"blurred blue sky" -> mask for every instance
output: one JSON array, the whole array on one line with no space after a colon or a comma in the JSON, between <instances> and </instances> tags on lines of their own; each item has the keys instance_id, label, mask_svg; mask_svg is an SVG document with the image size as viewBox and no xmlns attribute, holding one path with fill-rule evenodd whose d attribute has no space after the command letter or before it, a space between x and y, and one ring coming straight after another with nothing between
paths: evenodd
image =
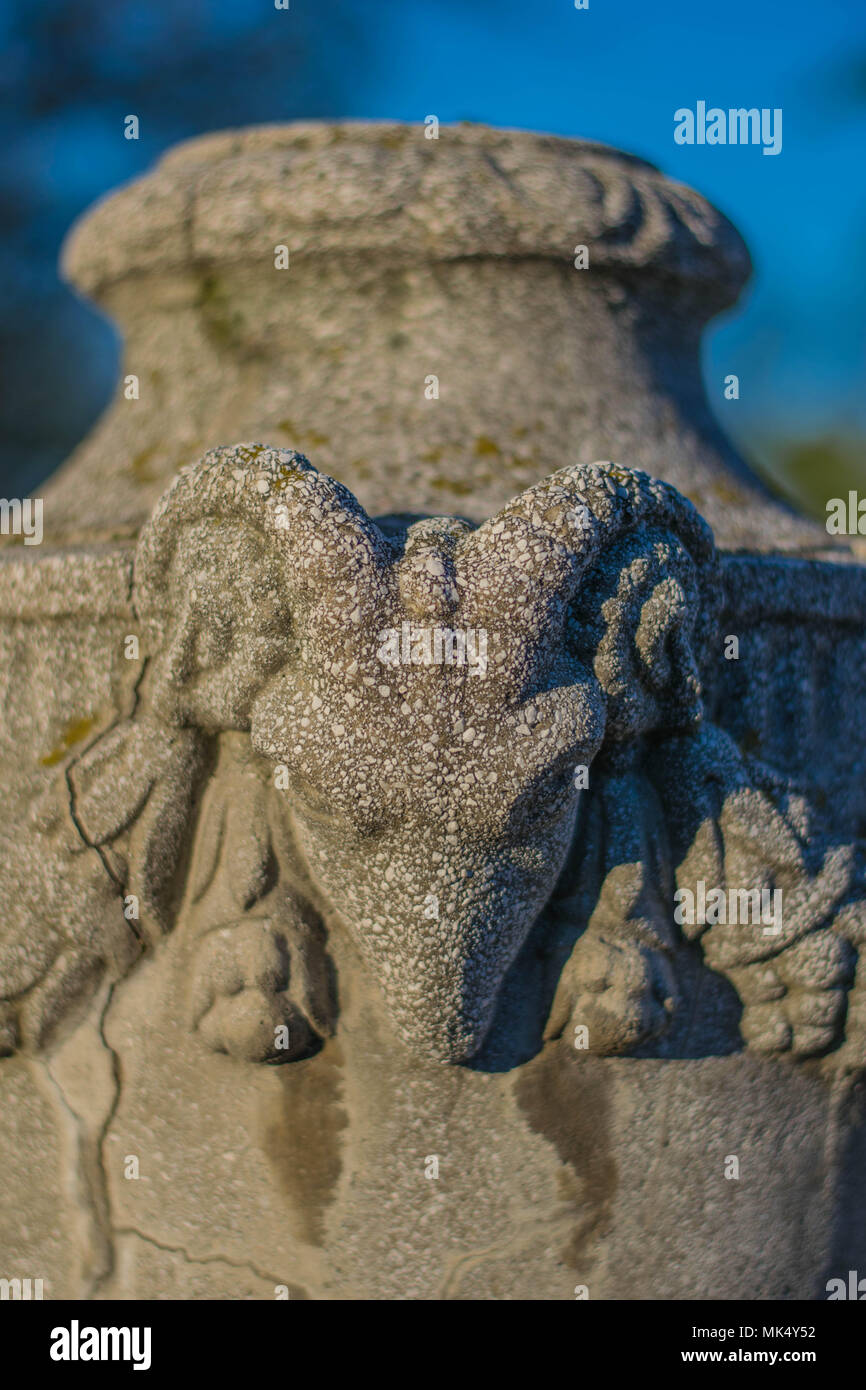
<instances>
[{"instance_id":1,"label":"blurred blue sky","mask_svg":"<svg viewBox=\"0 0 866 1390\"><path fill-rule=\"evenodd\" d=\"M694 8L668 0L593 0L580 12L567 0L294 0L285 12L268 0L0 0L0 290L13 308L0 342L10 364L0 381L0 419L7 425L0 465L15 474L28 450L43 472L88 424L110 390L117 350L109 335L58 288L53 269L62 236L73 218L98 196L148 166L168 144L206 130L259 121L320 117L474 120L598 139L643 155L707 195L737 223L754 254L756 277L740 308L707 337L706 371L714 383L731 370L741 377L741 398L723 418L745 446L765 433L866 432L866 159L866 8L845 0L733 0ZM673 141L674 110L702 100L711 105L783 108L783 150L775 159L750 146L679 146ZM41 377L65 364L67 378L46 403ZM132 111L141 117L141 140L122 139L122 118ZM22 409L41 419L35 437Z\"/></svg>"}]
</instances>

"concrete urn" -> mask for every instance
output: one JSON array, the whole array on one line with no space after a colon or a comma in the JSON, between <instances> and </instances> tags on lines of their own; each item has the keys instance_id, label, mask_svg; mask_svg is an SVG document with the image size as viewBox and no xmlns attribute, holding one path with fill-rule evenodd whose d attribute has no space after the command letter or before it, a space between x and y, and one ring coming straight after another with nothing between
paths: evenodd
<instances>
[{"instance_id":1,"label":"concrete urn","mask_svg":"<svg viewBox=\"0 0 866 1390\"><path fill-rule=\"evenodd\" d=\"M43 492L43 543L0 549L3 817L0 862L0 1277L43 1280L46 1297L85 1299L823 1299L829 1279L866 1267L866 983L857 957L866 938L866 725L860 711L866 661L866 569L857 546L796 515L763 486L723 436L704 395L698 353L704 323L736 300L750 269L740 236L702 197L640 160L597 144L481 127L304 124L233 131L190 141L91 211L67 240L65 273L117 323L126 343L116 401Z\"/></svg>"}]
</instances>

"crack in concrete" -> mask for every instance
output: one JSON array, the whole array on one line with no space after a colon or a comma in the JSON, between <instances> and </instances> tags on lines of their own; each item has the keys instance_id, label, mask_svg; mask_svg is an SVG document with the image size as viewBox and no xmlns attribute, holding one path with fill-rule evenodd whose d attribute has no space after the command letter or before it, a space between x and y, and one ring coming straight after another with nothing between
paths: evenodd
<instances>
[{"instance_id":1,"label":"crack in concrete","mask_svg":"<svg viewBox=\"0 0 866 1390\"><path fill-rule=\"evenodd\" d=\"M217 1253L207 1255L193 1256L182 1246L169 1244L144 1233L137 1228L125 1226L114 1228L114 1236L133 1236L156 1249L166 1253L179 1254L190 1266L220 1263L232 1269L243 1270L268 1283L301 1289L304 1294L308 1292L302 1285L277 1277L261 1269L251 1261L235 1260L228 1256Z\"/></svg>"},{"instance_id":2,"label":"crack in concrete","mask_svg":"<svg viewBox=\"0 0 866 1390\"><path fill-rule=\"evenodd\" d=\"M67 1095L62 1082L53 1072L50 1062L38 1063L41 1073L52 1088L65 1119L71 1153L66 1179L69 1188L73 1211L82 1228L81 1251L81 1273L84 1284L83 1297L87 1298L113 1268L113 1252L106 1177L101 1155L102 1131L95 1135L90 1132L87 1118L79 1113Z\"/></svg>"},{"instance_id":3,"label":"crack in concrete","mask_svg":"<svg viewBox=\"0 0 866 1390\"><path fill-rule=\"evenodd\" d=\"M100 1178L108 1253L107 1261L104 1269L91 1285L90 1297L95 1297L98 1291L113 1273L116 1265L107 1170L104 1157L104 1147L110 1127L119 1107L122 1088L122 1070L119 1055L110 1045L105 1034L106 1017L114 996L116 985L111 984L98 1023L98 1034L101 1042L110 1057L114 1090L112 1101L96 1139L94 1155Z\"/></svg>"},{"instance_id":4,"label":"crack in concrete","mask_svg":"<svg viewBox=\"0 0 866 1390\"><path fill-rule=\"evenodd\" d=\"M145 656L126 702L127 708L118 710L114 719L91 740L79 753L69 760L64 770L64 776L67 792L69 814L76 832L84 845L97 854L103 867L121 902L121 906L125 907L125 885L117 876L102 846L93 843L88 837L78 817L75 790L72 780L72 772L79 762L96 744L124 721L134 717L140 701L140 691L148 666L148 660ZM135 919L127 918L124 911L124 918L131 933L139 944L144 946L144 936ZM131 561L128 573L128 600L137 621L132 596L134 578Z\"/></svg>"},{"instance_id":5,"label":"crack in concrete","mask_svg":"<svg viewBox=\"0 0 866 1390\"><path fill-rule=\"evenodd\" d=\"M449 1261L435 1297L437 1301L453 1300L459 1297L459 1288L466 1274L496 1259L518 1255L538 1242L541 1230L538 1218L534 1216L514 1226L511 1237L479 1250L471 1251L455 1256ZM545 1224L547 1241L563 1241L572 1234L574 1225L573 1215L563 1216L556 1212Z\"/></svg>"}]
</instances>

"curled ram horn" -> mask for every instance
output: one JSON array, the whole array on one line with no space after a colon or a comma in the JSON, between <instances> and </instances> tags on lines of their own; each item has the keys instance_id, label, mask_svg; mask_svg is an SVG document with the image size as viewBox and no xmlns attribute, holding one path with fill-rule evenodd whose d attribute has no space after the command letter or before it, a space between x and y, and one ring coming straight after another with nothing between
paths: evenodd
<instances>
[{"instance_id":1,"label":"curled ram horn","mask_svg":"<svg viewBox=\"0 0 866 1390\"><path fill-rule=\"evenodd\" d=\"M482 587L489 583L514 585L515 609L561 611L604 552L615 542L641 526L674 533L698 565L707 565L714 555L713 533L692 504L671 486L644 473L604 462L566 467L521 494L463 541L461 558L465 582Z\"/></svg>"},{"instance_id":2,"label":"curled ram horn","mask_svg":"<svg viewBox=\"0 0 866 1390\"><path fill-rule=\"evenodd\" d=\"M244 523L271 539L286 563L286 580L297 599L314 601L323 585L342 590L347 602L355 590L360 603L367 587L391 558L385 538L349 490L338 481L318 471L304 456L293 450L271 449L255 443L210 450L200 461L181 470L157 506L140 536L135 563L135 591L137 612L159 618L166 589L167 570L184 527L210 520L223 525L218 542L221 548L232 542L225 537Z\"/></svg>"}]
</instances>

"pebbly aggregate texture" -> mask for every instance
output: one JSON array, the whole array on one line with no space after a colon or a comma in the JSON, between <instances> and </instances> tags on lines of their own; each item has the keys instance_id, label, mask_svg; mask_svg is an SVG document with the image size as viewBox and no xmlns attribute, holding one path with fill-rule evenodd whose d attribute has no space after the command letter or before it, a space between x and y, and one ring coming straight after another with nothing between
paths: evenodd
<instances>
[{"instance_id":1,"label":"pebbly aggregate texture","mask_svg":"<svg viewBox=\"0 0 866 1390\"><path fill-rule=\"evenodd\" d=\"M50 485L45 534L57 540L135 536L177 468L229 439L263 439L311 453L322 470L346 483L370 514L459 512L481 523L522 490L565 465L614 456L673 484L697 505L724 548L845 556L847 544L773 499L728 442L714 417L733 407L721 397L708 403L701 380L698 339L706 320L735 301L751 269L738 231L701 196L641 160L600 144L469 124L442 127L438 140L426 139L423 125L299 123L209 135L172 150L153 171L101 203L72 231L63 259L67 277L122 326L126 350L115 404ZM574 266L580 246L588 250L588 269ZM97 513L87 500L93 487L104 501Z\"/></svg>"},{"instance_id":2,"label":"pebbly aggregate texture","mask_svg":"<svg viewBox=\"0 0 866 1390\"><path fill-rule=\"evenodd\" d=\"M89 215L67 249L68 274L122 323L127 351L116 405L45 492L45 546L4 545L0 560L0 749L3 761L0 952L0 1277L45 1277L47 1298L575 1298L812 1298L866 1258L863 947L866 575L851 549L772 500L721 436L702 392L697 353L702 323L735 298L749 271L741 238L707 202L635 158L592 144L468 126L443 128L436 143L412 126L302 126L233 132L190 143ZM678 921L674 903L721 890L726 914ZM738 913L782 893L779 919ZM588 244L589 271L575 269L576 244Z\"/></svg>"},{"instance_id":3,"label":"pebbly aggregate texture","mask_svg":"<svg viewBox=\"0 0 866 1390\"><path fill-rule=\"evenodd\" d=\"M293 1289L292 1297L497 1297L568 1296L575 1281L603 1296L634 1296L620 1266L659 1190L682 1208L675 1160L695 1174L686 1258L667 1223L654 1240L653 1296L683 1296L702 1277L721 1295L809 1296L838 1255L835 1183L849 1184L846 1145L857 1143L864 1014L856 957L864 935L862 842L826 819L784 771L756 762L717 721L719 701L705 681L737 585L695 508L667 484L611 463L561 469L479 526L458 517L369 517L349 491L294 452L250 444L218 449L178 475L122 564L85 551L78 562L104 607L140 639L139 660L110 683L113 717L98 712L47 755L3 876L9 902L0 963L12 1126L29 1067L68 1174L72 1273L41 1243L55 1286L95 1297L230 1296L236 1287ZM707 1123L766 1167L783 1140L797 1178L737 1208L776 1230L747 1279L724 1267L723 1213L705 1176ZM673 892L701 882L785 893L783 927L767 937L758 923L674 925ZM655 1130L641 1097L665 1086L663 1066L680 1076L649 1190L630 1134ZM74 593L18 610L41 631L79 620ZM812 1079L780 1086L782 1057L818 1059ZM784 1216L800 1200L809 1241L794 1257ZM436 661L435 633L463 634L462 662L444 644ZM730 1110L699 1120L705 1089ZM198 1228L201 1183L209 1194L209 1234ZM147 1163L146 1181L125 1181L130 1157ZM434 1159L449 1181L435 1189L423 1177ZM383 1229L396 1235L370 1276ZM234 1102L234 1071L253 1070ZM839 1150L814 1147L826 1126ZM41 1230L46 1208L24 1197ZM768 1060L744 1070L743 1048Z\"/></svg>"},{"instance_id":4,"label":"pebbly aggregate texture","mask_svg":"<svg viewBox=\"0 0 866 1390\"><path fill-rule=\"evenodd\" d=\"M5 982L7 1043L40 1037L64 1005L123 970L128 953L155 943L187 909L220 934L201 943L191 1013L212 1045L249 1060L281 1061L276 1029L286 1027L284 1049L300 1057L333 1029L335 1009L321 913L338 911L403 1043L432 1060L460 1064L484 1054L506 978L552 899L577 929L546 1027L536 999L535 1036L585 1026L593 1053L633 1051L668 1034L681 998L676 955L698 939L712 968L734 984L744 1007L741 1035L759 1051L819 1054L840 1043L861 932L862 847L856 837L835 835L786 775L754 762L705 713L700 655L719 643L719 561L707 523L670 485L610 463L563 469L518 497L481 527L459 518L371 519L348 490L296 453L249 444L215 450L177 476L141 534L132 567L131 599L145 649L132 709L92 742L37 805L34 827L59 859L86 865L65 887L76 909L63 914L65 935L27 936L40 881L24 859ZM672 894L701 882L787 900L784 924L723 916L672 930ZM100 888L136 905L126 928L98 931L92 894ZM221 781L244 788L244 829L208 788ZM249 754L219 753L219 739L249 735ZM54 1001L36 1030L31 1017L41 989Z\"/></svg>"}]
</instances>

